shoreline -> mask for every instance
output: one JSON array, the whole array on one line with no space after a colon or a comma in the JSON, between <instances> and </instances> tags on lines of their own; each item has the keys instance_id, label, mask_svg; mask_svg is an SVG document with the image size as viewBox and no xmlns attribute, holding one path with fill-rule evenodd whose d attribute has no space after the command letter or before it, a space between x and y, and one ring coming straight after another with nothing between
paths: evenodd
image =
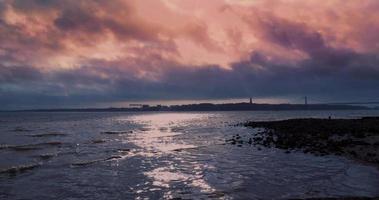
<instances>
[{"instance_id":1,"label":"shoreline","mask_svg":"<svg viewBox=\"0 0 379 200\"><path fill-rule=\"evenodd\" d=\"M345 157L373 165L379 168L379 117L364 117L356 119L338 119L306 118L292 119L276 121L252 121L240 124L239 125L252 128L258 131L247 141L243 141L240 136L236 135L231 139L227 140L228 143L240 145L246 143L256 146L272 147L285 150L287 154L293 151L300 151L318 156L333 155L341 156Z\"/></svg>"}]
</instances>

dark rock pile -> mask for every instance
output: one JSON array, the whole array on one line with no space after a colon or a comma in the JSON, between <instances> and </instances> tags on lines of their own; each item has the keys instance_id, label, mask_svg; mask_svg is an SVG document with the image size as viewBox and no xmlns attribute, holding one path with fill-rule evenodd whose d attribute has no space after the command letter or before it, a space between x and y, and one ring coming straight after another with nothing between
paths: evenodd
<instances>
[{"instance_id":1,"label":"dark rock pile","mask_svg":"<svg viewBox=\"0 0 379 200\"><path fill-rule=\"evenodd\" d=\"M248 140L242 141L240 137L236 136L226 142L233 144L241 144L245 142L255 145L259 145L267 147L273 147L283 149L288 153L292 150L301 150L305 153L310 153L321 156L331 154L342 155L365 161L372 163L379 164L379 117L366 117L359 119L317 119L313 118L305 119L293 119L278 121L248 122L241 125L253 128L259 128L259 131Z\"/></svg>"},{"instance_id":2,"label":"dark rock pile","mask_svg":"<svg viewBox=\"0 0 379 200\"><path fill-rule=\"evenodd\" d=\"M250 137L248 141L244 141L244 139L242 139L242 137L238 134L235 135L234 136L233 134L232 139L227 139L226 142L234 145L242 146L243 142L244 143L252 144L252 140Z\"/></svg>"}]
</instances>

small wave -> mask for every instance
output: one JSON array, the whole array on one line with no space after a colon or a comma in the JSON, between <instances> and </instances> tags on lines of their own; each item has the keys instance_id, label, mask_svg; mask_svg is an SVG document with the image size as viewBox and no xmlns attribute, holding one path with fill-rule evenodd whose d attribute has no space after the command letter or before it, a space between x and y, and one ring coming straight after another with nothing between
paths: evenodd
<instances>
[{"instance_id":1,"label":"small wave","mask_svg":"<svg viewBox=\"0 0 379 200\"><path fill-rule=\"evenodd\" d=\"M33 163L35 164L30 164L15 166L8 168L4 169L0 169L0 174L14 174L21 173L26 171L31 170L37 167L41 166L41 163Z\"/></svg>"},{"instance_id":2,"label":"small wave","mask_svg":"<svg viewBox=\"0 0 379 200\"><path fill-rule=\"evenodd\" d=\"M98 159L87 161L80 162L71 164L73 166L83 166L90 165L95 163L108 161L120 159L123 157L121 156L115 155L104 159Z\"/></svg>"},{"instance_id":3,"label":"small wave","mask_svg":"<svg viewBox=\"0 0 379 200\"><path fill-rule=\"evenodd\" d=\"M4 144L6 145L0 145L0 149L8 149L16 151L23 151L36 150L40 149L39 147L32 145L10 145Z\"/></svg>"},{"instance_id":4,"label":"small wave","mask_svg":"<svg viewBox=\"0 0 379 200\"><path fill-rule=\"evenodd\" d=\"M84 166L99 162L104 161L104 159L96 159L98 160L93 160L80 162L71 164L73 166Z\"/></svg>"},{"instance_id":5,"label":"small wave","mask_svg":"<svg viewBox=\"0 0 379 200\"><path fill-rule=\"evenodd\" d=\"M55 146L64 144L64 143L57 141L54 141L50 142L38 143L35 145L44 145Z\"/></svg>"},{"instance_id":6,"label":"small wave","mask_svg":"<svg viewBox=\"0 0 379 200\"><path fill-rule=\"evenodd\" d=\"M12 130L10 131L17 132L29 132L33 130L22 128L24 127L17 127Z\"/></svg>"},{"instance_id":7,"label":"small wave","mask_svg":"<svg viewBox=\"0 0 379 200\"><path fill-rule=\"evenodd\" d=\"M208 194L208 198L213 199L217 199L224 198L226 195L226 193L221 191L213 191L215 192L210 192L212 193Z\"/></svg>"},{"instance_id":8,"label":"small wave","mask_svg":"<svg viewBox=\"0 0 379 200\"><path fill-rule=\"evenodd\" d=\"M145 132L146 131L150 131L152 129L150 128L141 128L138 130Z\"/></svg>"},{"instance_id":9,"label":"small wave","mask_svg":"<svg viewBox=\"0 0 379 200\"><path fill-rule=\"evenodd\" d=\"M53 142L48 142L32 144L16 145L10 145L6 144L0 145L0 149L8 149L16 151L23 151L36 150L44 148L42 147L51 146L60 146L64 144L64 143L57 141L51 141Z\"/></svg>"},{"instance_id":10,"label":"small wave","mask_svg":"<svg viewBox=\"0 0 379 200\"><path fill-rule=\"evenodd\" d=\"M130 154L128 153L132 150L128 149L118 149L117 152L123 154L121 155Z\"/></svg>"},{"instance_id":11,"label":"small wave","mask_svg":"<svg viewBox=\"0 0 379 200\"><path fill-rule=\"evenodd\" d=\"M106 159L105 160L105 161L114 160L120 159L123 157L121 156L115 155L110 157Z\"/></svg>"},{"instance_id":12,"label":"small wave","mask_svg":"<svg viewBox=\"0 0 379 200\"><path fill-rule=\"evenodd\" d=\"M180 132L184 131L184 128L176 127L172 127L171 130L171 132Z\"/></svg>"},{"instance_id":13,"label":"small wave","mask_svg":"<svg viewBox=\"0 0 379 200\"><path fill-rule=\"evenodd\" d=\"M96 140L92 140L91 143L94 144L98 144L107 142L107 140L103 139L94 139Z\"/></svg>"},{"instance_id":14,"label":"small wave","mask_svg":"<svg viewBox=\"0 0 379 200\"><path fill-rule=\"evenodd\" d=\"M162 132L167 132L168 131L168 127L160 127L158 130Z\"/></svg>"},{"instance_id":15,"label":"small wave","mask_svg":"<svg viewBox=\"0 0 379 200\"><path fill-rule=\"evenodd\" d=\"M133 131L107 131L103 132L100 133L104 134L124 134L133 133Z\"/></svg>"},{"instance_id":16,"label":"small wave","mask_svg":"<svg viewBox=\"0 0 379 200\"><path fill-rule=\"evenodd\" d=\"M41 158L43 160L47 160L52 158L58 155L54 154L42 154L37 157Z\"/></svg>"},{"instance_id":17,"label":"small wave","mask_svg":"<svg viewBox=\"0 0 379 200\"><path fill-rule=\"evenodd\" d=\"M42 133L44 134L40 134L28 135L26 136L35 137L50 137L63 136L67 136L67 134L61 133Z\"/></svg>"},{"instance_id":18,"label":"small wave","mask_svg":"<svg viewBox=\"0 0 379 200\"><path fill-rule=\"evenodd\" d=\"M41 147L33 146L13 146L15 147L11 147L9 148L15 151L24 151L37 150L41 149Z\"/></svg>"}]
</instances>

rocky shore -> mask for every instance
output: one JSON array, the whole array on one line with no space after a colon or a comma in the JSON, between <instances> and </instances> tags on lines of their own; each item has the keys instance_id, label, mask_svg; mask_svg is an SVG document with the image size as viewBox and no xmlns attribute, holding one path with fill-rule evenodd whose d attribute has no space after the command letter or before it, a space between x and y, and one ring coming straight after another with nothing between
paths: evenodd
<instances>
[{"instance_id":1,"label":"rocky shore","mask_svg":"<svg viewBox=\"0 0 379 200\"><path fill-rule=\"evenodd\" d=\"M247 144L256 146L273 147L283 149L288 153L292 151L302 151L305 153L309 153L320 156L329 155L333 154L352 158L379 166L379 117L365 117L358 119L318 119L314 118L300 119L293 119L278 121L247 122L239 125L253 128L257 130L251 137L243 138L238 135L233 136L233 138L227 140L228 143L238 145Z\"/></svg>"}]
</instances>

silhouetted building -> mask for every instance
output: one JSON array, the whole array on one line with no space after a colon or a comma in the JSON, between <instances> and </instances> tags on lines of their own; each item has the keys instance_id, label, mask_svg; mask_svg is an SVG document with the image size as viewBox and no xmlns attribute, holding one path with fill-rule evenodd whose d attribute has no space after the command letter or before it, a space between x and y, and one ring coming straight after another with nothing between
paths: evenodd
<instances>
[{"instance_id":1,"label":"silhouetted building","mask_svg":"<svg viewBox=\"0 0 379 200\"><path fill-rule=\"evenodd\" d=\"M249 103L252 104L253 102L252 103L252 99L251 97Z\"/></svg>"}]
</instances>

